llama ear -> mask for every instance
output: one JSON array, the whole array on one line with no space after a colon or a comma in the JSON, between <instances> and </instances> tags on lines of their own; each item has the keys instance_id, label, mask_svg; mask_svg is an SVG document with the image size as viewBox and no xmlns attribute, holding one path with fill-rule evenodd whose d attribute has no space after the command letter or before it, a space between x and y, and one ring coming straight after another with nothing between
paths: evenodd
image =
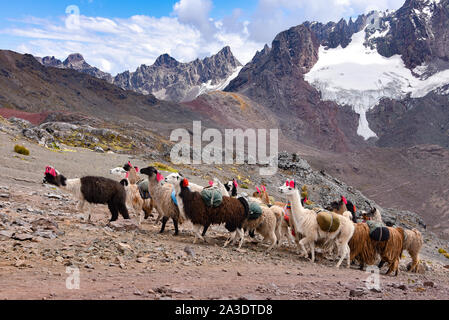
<instances>
[{"instance_id":1,"label":"llama ear","mask_svg":"<svg viewBox=\"0 0 449 320\"><path fill-rule=\"evenodd\" d=\"M67 178L62 175L60 175L60 179L61 183L62 186L66 186L66 184Z\"/></svg>"},{"instance_id":2,"label":"llama ear","mask_svg":"<svg viewBox=\"0 0 449 320\"><path fill-rule=\"evenodd\" d=\"M134 167L137 173L139 173L139 169L136 165L136 167Z\"/></svg>"}]
</instances>

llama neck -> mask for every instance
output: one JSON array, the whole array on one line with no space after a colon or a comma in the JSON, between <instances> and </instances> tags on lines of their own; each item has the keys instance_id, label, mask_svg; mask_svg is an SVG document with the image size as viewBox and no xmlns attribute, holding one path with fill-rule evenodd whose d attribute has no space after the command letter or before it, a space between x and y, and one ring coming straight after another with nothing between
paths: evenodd
<instances>
[{"instance_id":1,"label":"llama neck","mask_svg":"<svg viewBox=\"0 0 449 320\"><path fill-rule=\"evenodd\" d=\"M263 192L263 196L262 198L265 204L270 204L269 196L268 195L267 191L265 191Z\"/></svg>"},{"instance_id":2,"label":"llama neck","mask_svg":"<svg viewBox=\"0 0 449 320\"><path fill-rule=\"evenodd\" d=\"M74 195L78 198L80 199L84 198L81 193L81 179L69 179L67 180L66 181L66 185L64 186L60 186L59 188L64 191Z\"/></svg>"},{"instance_id":3,"label":"llama neck","mask_svg":"<svg viewBox=\"0 0 449 320\"><path fill-rule=\"evenodd\" d=\"M173 186L173 188L175 192L175 196L177 201L178 207L180 214L183 218L185 221L187 218L185 212L184 206L184 202L183 199L180 194L181 190L180 191L178 187Z\"/></svg>"},{"instance_id":4,"label":"llama neck","mask_svg":"<svg viewBox=\"0 0 449 320\"><path fill-rule=\"evenodd\" d=\"M375 221L382 222L382 218L380 213L379 210L380 209L376 209L373 219Z\"/></svg>"},{"instance_id":5,"label":"llama neck","mask_svg":"<svg viewBox=\"0 0 449 320\"><path fill-rule=\"evenodd\" d=\"M295 193L287 197L291 204L291 214L293 221L295 225L295 230L300 231L301 222L304 217L306 214L304 207L302 206L301 199L298 189L297 191L296 189Z\"/></svg>"}]
</instances>

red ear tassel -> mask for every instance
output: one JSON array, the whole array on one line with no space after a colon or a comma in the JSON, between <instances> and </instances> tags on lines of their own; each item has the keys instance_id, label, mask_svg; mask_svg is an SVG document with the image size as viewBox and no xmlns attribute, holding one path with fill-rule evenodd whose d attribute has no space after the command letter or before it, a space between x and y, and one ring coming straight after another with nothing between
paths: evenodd
<instances>
[{"instance_id":1,"label":"red ear tassel","mask_svg":"<svg viewBox=\"0 0 449 320\"><path fill-rule=\"evenodd\" d=\"M293 181L290 181L290 185L288 185L292 188L295 188L295 181L291 180Z\"/></svg>"},{"instance_id":2,"label":"red ear tassel","mask_svg":"<svg viewBox=\"0 0 449 320\"><path fill-rule=\"evenodd\" d=\"M348 204L347 199L343 196L341 196L341 200L345 203L346 206Z\"/></svg>"},{"instance_id":3,"label":"red ear tassel","mask_svg":"<svg viewBox=\"0 0 449 320\"><path fill-rule=\"evenodd\" d=\"M162 174L158 173L157 174L157 182L162 182L160 181L164 180L164 176Z\"/></svg>"},{"instance_id":4,"label":"red ear tassel","mask_svg":"<svg viewBox=\"0 0 449 320\"><path fill-rule=\"evenodd\" d=\"M286 184L286 186L289 187L289 181L287 179Z\"/></svg>"},{"instance_id":5,"label":"red ear tassel","mask_svg":"<svg viewBox=\"0 0 449 320\"><path fill-rule=\"evenodd\" d=\"M138 167L134 167L137 173L139 173L139 168Z\"/></svg>"},{"instance_id":6,"label":"red ear tassel","mask_svg":"<svg viewBox=\"0 0 449 320\"><path fill-rule=\"evenodd\" d=\"M188 179L184 179L182 183L182 186L185 188L189 186L189 182Z\"/></svg>"},{"instance_id":7,"label":"red ear tassel","mask_svg":"<svg viewBox=\"0 0 449 320\"><path fill-rule=\"evenodd\" d=\"M213 181L209 181L209 185L212 187L214 184L214 182Z\"/></svg>"}]
</instances>

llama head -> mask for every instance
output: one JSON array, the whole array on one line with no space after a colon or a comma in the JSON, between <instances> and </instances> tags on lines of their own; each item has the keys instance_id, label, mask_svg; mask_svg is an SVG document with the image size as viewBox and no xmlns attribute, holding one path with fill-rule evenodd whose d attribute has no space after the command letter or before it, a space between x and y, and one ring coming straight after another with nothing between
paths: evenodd
<instances>
[{"instance_id":1,"label":"llama head","mask_svg":"<svg viewBox=\"0 0 449 320\"><path fill-rule=\"evenodd\" d=\"M142 170L141 168L140 173L148 176L149 180L149 181L154 180L158 183L162 182L164 179L163 175L158 172L156 168L152 167L148 167L143 169Z\"/></svg>"},{"instance_id":2,"label":"llama head","mask_svg":"<svg viewBox=\"0 0 449 320\"><path fill-rule=\"evenodd\" d=\"M110 169L110 174L117 175L121 176L121 175L125 174L126 171L121 167L117 167L117 168Z\"/></svg>"},{"instance_id":3,"label":"llama head","mask_svg":"<svg viewBox=\"0 0 449 320\"><path fill-rule=\"evenodd\" d=\"M226 190L229 192L232 190L233 186L233 181L228 181L225 185Z\"/></svg>"},{"instance_id":4,"label":"llama head","mask_svg":"<svg viewBox=\"0 0 449 320\"><path fill-rule=\"evenodd\" d=\"M176 187L179 186L180 181L183 179L183 175L179 173L172 173L165 178L165 182L171 184Z\"/></svg>"},{"instance_id":5,"label":"llama head","mask_svg":"<svg viewBox=\"0 0 449 320\"><path fill-rule=\"evenodd\" d=\"M64 186L66 186L66 181L68 180L55 169L53 167L47 166L46 169L43 181L43 183L46 183L54 185L59 187Z\"/></svg>"},{"instance_id":6,"label":"llama head","mask_svg":"<svg viewBox=\"0 0 449 320\"><path fill-rule=\"evenodd\" d=\"M237 196L237 189L238 185L235 179L231 180L233 181L229 181L224 185L226 189L230 194L233 197Z\"/></svg>"},{"instance_id":7,"label":"llama head","mask_svg":"<svg viewBox=\"0 0 449 320\"><path fill-rule=\"evenodd\" d=\"M295 193L298 189L297 190L297 185L295 181L293 180L287 180L285 184L279 187L279 192L287 195L291 195Z\"/></svg>"},{"instance_id":8,"label":"llama head","mask_svg":"<svg viewBox=\"0 0 449 320\"><path fill-rule=\"evenodd\" d=\"M127 172L129 172L131 170L132 166L130 162L129 162L123 166L123 169Z\"/></svg>"}]
</instances>

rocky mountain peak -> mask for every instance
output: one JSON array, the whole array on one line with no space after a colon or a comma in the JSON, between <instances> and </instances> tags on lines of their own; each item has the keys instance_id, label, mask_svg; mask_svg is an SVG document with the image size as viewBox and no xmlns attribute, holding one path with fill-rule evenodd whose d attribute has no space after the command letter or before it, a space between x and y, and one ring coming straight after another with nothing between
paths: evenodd
<instances>
[{"instance_id":1,"label":"rocky mountain peak","mask_svg":"<svg viewBox=\"0 0 449 320\"><path fill-rule=\"evenodd\" d=\"M154 64L154 66L158 67L162 67L163 66L171 68L171 67L175 67L179 65L179 62L175 59L171 57L171 56L167 54L163 54L157 58Z\"/></svg>"},{"instance_id":2,"label":"rocky mountain peak","mask_svg":"<svg viewBox=\"0 0 449 320\"><path fill-rule=\"evenodd\" d=\"M79 53L72 53L74 54L70 54L64 62L65 63L84 63L85 61L84 57Z\"/></svg>"},{"instance_id":3,"label":"rocky mountain peak","mask_svg":"<svg viewBox=\"0 0 449 320\"><path fill-rule=\"evenodd\" d=\"M181 63L167 54L159 56L152 66L139 66L135 72L126 72L117 75L114 80L114 84L126 90L130 90L145 94L152 93L160 99L168 100L177 102L193 100L199 95L211 91L216 90L228 82L230 77L235 76L241 65L239 61L233 55L230 47L225 47L219 52L211 57L207 57L201 60L197 59L188 63Z\"/></svg>"}]
</instances>

